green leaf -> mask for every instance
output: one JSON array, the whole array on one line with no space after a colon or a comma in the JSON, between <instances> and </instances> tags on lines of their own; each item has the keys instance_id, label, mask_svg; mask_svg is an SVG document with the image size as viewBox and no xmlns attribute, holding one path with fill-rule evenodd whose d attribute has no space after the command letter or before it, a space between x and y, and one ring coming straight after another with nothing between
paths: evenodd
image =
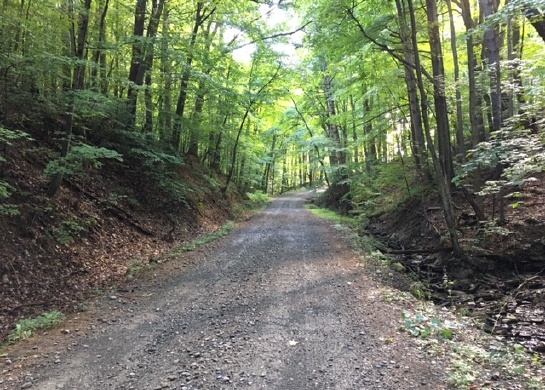
<instances>
[{"instance_id":1,"label":"green leaf","mask_svg":"<svg viewBox=\"0 0 545 390\"><path fill-rule=\"evenodd\" d=\"M452 330L448 328L443 328L439 334L440 337L444 339L451 340L453 336Z\"/></svg>"}]
</instances>

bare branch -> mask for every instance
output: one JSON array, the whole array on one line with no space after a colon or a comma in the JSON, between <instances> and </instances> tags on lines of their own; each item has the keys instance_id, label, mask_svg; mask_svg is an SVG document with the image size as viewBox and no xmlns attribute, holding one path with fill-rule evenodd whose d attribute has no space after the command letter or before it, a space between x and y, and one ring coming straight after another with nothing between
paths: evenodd
<instances>
[{"instance_id":1,"label":"bare branch","mask_svg":"<svg viewBox=\"0 0 545 390\"><path fill-rule=\"evenodd\" d=\"M239 45L235 47L229 48L229 46L235 42L239 35L235 36L229 43L226 48L225 52L231 52L253 44L281 37L290 36L300 31L302 31L312 22L308 22L300 27L292 31L284 32L279 33L268 36L261 37L260 39L255 40Z\"/></svg>"},{"instance_id":2,"label":"bare branch","mask_svg":"<svg viewBox=\"0 0 545 390\"><path fill-rule=\"evenodd\" d=\"M352 8L347 8L346 10L351 19L355 22L358 28L364 37L370 41L375 45L382 51L386 52L392 56L396 60L403 64L405 66L416 70L416 65L412 63L407 61L392 48L386 45L379 42L374 38L367 34L366 30L354 14ZM434 82L434 78L430 75L428 71L422 67L422 73L432 82Z\"/></svg>"}]
</instances>

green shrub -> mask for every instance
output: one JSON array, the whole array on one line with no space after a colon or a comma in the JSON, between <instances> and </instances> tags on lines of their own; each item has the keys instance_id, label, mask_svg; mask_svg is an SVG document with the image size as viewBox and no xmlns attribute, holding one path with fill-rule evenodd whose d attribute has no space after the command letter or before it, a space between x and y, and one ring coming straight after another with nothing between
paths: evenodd
<instances>
[{"instance_id":1,"label":"green shrub","mask_svg":"<svg viewBox=\"0 0 545 390\"><path fill-rule=\"evenodd\" d=\"M256 190L255 192L251 193L250 192L246 193L251 203L255 204L256 205L263 205L271 202L272 198L267 195L260 190Z\"/></svg>"},{"instance_id":2,"label":"green shrub","mask_svg":"<svg viewBox=\"0 0 545 390\"><path fill-rule=\"evenodd\" d=\"M23 340L28 338L32 336L34 332L38 330L50 328L54 326L63 322L65 318L61 312L57 311L53 311L44 313L37 317L33 318L23 319L18 322L15 329L11 331L8 337L10 341Z\"/></svg>"},{"instance_id":3,"label":"green shrub","mask_svg":"<svg viewBox=\"0 0 545 390\"><path fill-rule=\"evenodd\" d=\"M8 215L12 216L20 214L17 206L6 202L7 199L11 196L15 189L5 180L0 180L0 215ZM17 141L28 140L32 139L27 133L17 130L9 130L0 126L0 145L11 146ZM0 163L4 164L6 160L5 156L0 155Z\"/></svg>"},{"instance_id":4,"label":"green shrub","mask_svg":"<svg viewBox=\"0 0 545 390\"><path fill-rule=\"evenodd\" d=\"M0 180L0 215L8 215L13 216L19 214L19 209L14 204L5 203L5 200L11 196L14 189L11 185L5 181Z\"/></svg>"},{"instance_id":5,"label":"green shrub","mask_svg":"<svg viewBox=\"0 0 545 390\"><path fill-rule=\"evenodd\" d=\"M358 215L358 218L363 221L372 216L391 211L396 207L410 199L420 195L426 188L425 183L418 176L415 168L413 164L406 161L403 163L397 159L386 164L380 164L374 167L373 173L363 172L353 178L351 184L351 195L354 209L351 213Z\"/></svg>"},{"instance_id":6,"label":"green shrub","mask_svg":"<svg viewBox=\"0 0 545 390\"><path fill-rule=\"evenodd\" d=\"M48 163L44 171L45 175L53 176L58 174L69 175L75 175L84 173L87 170L91 168L100 168L102 164L101 160L106 159L114 159L119 161L123 161L121 155L115 151L101 147L97 147L85 144L80 144L82 145L73 146L67 156L58 158Z\"/></svg>"}]
</instances>

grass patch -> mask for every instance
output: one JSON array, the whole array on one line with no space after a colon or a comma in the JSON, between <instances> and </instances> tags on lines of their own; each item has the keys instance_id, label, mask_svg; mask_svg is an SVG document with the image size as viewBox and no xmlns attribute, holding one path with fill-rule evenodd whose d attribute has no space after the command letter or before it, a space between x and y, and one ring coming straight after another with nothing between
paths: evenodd
<instances>
[{"instance_id":1,"label":"grass patch","mask_svg":"<svg viewBox=\"0 0 545 390\"><path fill-rule=\"evenodd\" d=\"M333 211L328 209L323 208L319 208L313 204L309 204L304 206L315 215L322 218L327 219L342 225L347 225L351 227L356 227L356 222L353 217L344 216Z\"/></svg>"},{"instance_id":2,"label":"grass patch","mask_svg":"<svg viewBox=\"0 0 545 390\"><path fill-rule=\"evenodd\" d=\"M28 339L38 330L42 330L50 328L63 322L65 318L64 314L58 311L53 311L44 313L34 318L22 319L16 324L16 328L10 332L8 337L9 341L18 341Z\"/></svg>"},{"instance_id":3,"label":"grass patch","mask_svg":"<svg viewBox=\"0 0 545 390\"><path fill-rule=\"evenodd\" d=\"M198 238L190 242L184 244L176 249L180 252L185 252L194 250L201 246L220 238L225 236L234 228L234 224L232 221L228 221L223 227L216 231L206 235Z\"/></svg>"},{"instance_id":4,"label":"grass patch","mask_svg":"<svg viewBox=\"0 0 545 390\"><path fill-rule=\"evenodd\" d=\"M167 260L175 257L185 252L193 251L199 247L225 236L233 229L235 225L232 221L228 221L226 224L216 231L198 238L189 242L183 244L175 248L163 257L163 260Z\"/></svg>"},{"instance_id":5,"label":"grass patch","mask_svg":"<svg viewBox=\"0 0 545 390\"><path fill-rule=\"evenodd\" d=\"M141 273L142 272L151 268L153 266L149 263L144 263L142 260L134 258L131 262L128 267L126 272L126 276L127 280L133 280L137 274Z\"/></svg>"}]
</instances>

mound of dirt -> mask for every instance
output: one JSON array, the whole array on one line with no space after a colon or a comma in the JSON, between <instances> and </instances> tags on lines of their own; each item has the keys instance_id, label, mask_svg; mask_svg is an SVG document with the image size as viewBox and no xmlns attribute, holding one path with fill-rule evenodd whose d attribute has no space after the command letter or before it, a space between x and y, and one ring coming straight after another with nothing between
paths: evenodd
<instances>
[{"instance_id":1,"label":"mound of dirt","mask_svg":"<svg viewBox=\"0 0 545 390\"><path fill-rule=\"evenodd\" d=\"M222 195L212 173L197 162L189 162L180 168L176 179L187 189L185 198L174 201L141 174L123 165L106 164L99 170L89 171L84 178L66 177L59 192L52 199L45 196L48 180L43 174L46 158L37 158L36 145L28 143L5 150L1 176L13 189L13 195L7 200L18 209L18 215L0 215L0 246L1 250L0 279L0 340L6 340L9 332L18 320L51 310L70 312L80 309L80 302L94 292L125 280L131 272L161 258L163 254L181 243L217 229L230 218L231 200Z\"/></svg>"},{"instance_id":2,"label":"mound of dirt","mask_svg":"<svg viewBox=\"0 0 545 390\"><path fill-rule=\"evenodd\" d=\"M318 206L323 208L327 208L335 211L346 216L352 208L353 209L349 192L350 190L350 185L345 182L341 183L336 183L332 184L329 188L318 197L314 199L314 203Z\"/></svg>"},{"instance_id":3,"label":"mound of dirt","mask_svg":"<svg viewBox=\"0 0 545 390\"><path fill-rule=\"evenodd\" d=\"M462 307L468 312L480 317L485 324L486 330L521 342L534 351L545 351L545 328L542 318L545 289L545 206L544 175L536 175L536 180L526 184L520 191L516 206L508 204L504 206L505 220L501 222L497 221L499 202L495 198L486 199L484 209L494 222L479 222L462 194L455 194L454 201L457 215L459 238L467 257L463 259L455 258L451 251L443 215L438 199L412 199L395 212L374 216L366 229L383 244L383 251L396 256L396 262L401 263L408 272L418 275L420 279L429 290L425 293L439 304L447 306L454 305Z\"/></svg>"}]
</instances>

